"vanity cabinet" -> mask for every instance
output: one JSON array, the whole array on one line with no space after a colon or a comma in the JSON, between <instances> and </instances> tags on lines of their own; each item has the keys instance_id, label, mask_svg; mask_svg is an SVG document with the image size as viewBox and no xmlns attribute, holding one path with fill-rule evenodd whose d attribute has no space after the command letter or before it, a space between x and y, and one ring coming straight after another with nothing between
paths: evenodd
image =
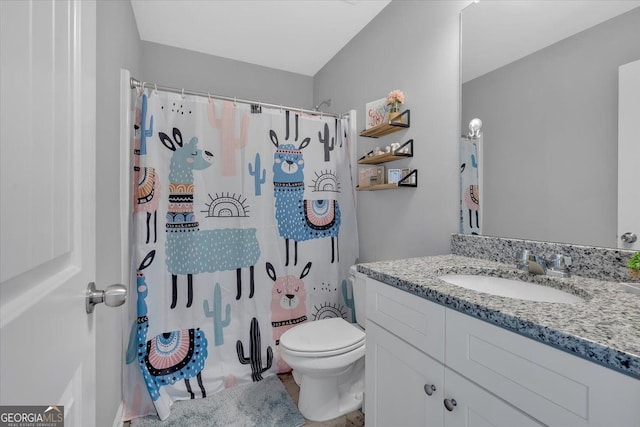
<instances>
[{"instance_id":1,"label":"vanity cabinet","mask_svg":"<svg viewBox=\"0 0 640 427\"><path fill-rule=\"evenodd\" d=\"M367 321L366 383L365 404L367 426L378 426L382 427L395 426L433 426L460 427L489 425L511 427L541 427L542 425L481 388L373 322Z\"/></svg>"},{"instance_id":2,"label":"vanity cabinet","mask_svg":"<svg viewBox=\"0 0 640 427\"><path fill-rule=\"evenodd\" d=\"M367 337L365 362L366 378L365 406L367 426L442 426L444 421L444 407L442 401L444 390L444 366L427 355L371 321L367 321L366 328Z\"/></svg>"},{"instance_id":3,"label":"vanity cabinet","mask_svg":"<svg viewBox=\"0 0 640 427\"><path fill-rule=\"evenodd\" d=\"M502 426L506 427L521 426L595 426L640 427L640 381L445 307L372 279L367 278L367 330L365 407L368 426Z\"/></svg>"}]
</instances>

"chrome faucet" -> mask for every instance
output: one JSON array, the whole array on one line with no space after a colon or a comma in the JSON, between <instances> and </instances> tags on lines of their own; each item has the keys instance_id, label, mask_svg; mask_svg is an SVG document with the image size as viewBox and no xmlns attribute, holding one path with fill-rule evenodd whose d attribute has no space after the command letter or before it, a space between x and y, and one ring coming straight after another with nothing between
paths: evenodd
<instances>
[{"instance_id":1,"label":"chrome faucet","mask_svg":"<svg viewBox=\"0 0 640 427\"><path fill-rule=\"evenodd\" d=\"M551 259L547 260L547 275L562 278L566 278L570 277L570 266L572 265L572 261L570 257L560 254L554 254Z\"/></svg>"},{"instance_id":2,"label":"chrome faucet","mask_svg":"<svg viewBox=\"0 0 640 427\"><path fill-rule=\"evenodd\" d=\"M516 252L515 263L516 268L537 275L547 275L562 278L570 277L570 272L569 268L572 262L570 257L559 254L555 254L551 259L547 260L540 256L532 253L528 250L521 250Z\"/></svg>"}]
</instances>

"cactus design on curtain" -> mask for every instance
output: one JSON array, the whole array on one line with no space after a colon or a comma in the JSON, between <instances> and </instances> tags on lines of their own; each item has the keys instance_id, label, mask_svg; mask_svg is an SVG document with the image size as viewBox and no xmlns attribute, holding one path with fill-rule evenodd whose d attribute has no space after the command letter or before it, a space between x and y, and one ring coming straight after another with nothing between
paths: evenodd
<instances>
[{"instance_id":1,"label":"cactus design on curtain","mask_svg":"<svg viewBox=\"0 0 640 427\"><path fill-rule=\"evenodd\" d=\"M358 238L349 161L349 142L341 129L347 129L349 120L305 115L289 111L150 90L139 91L131 115L136 118L131 134L135 172L132 215L133 235L131 294L137 303L129 305L124 373L125 420L155 414L166 420L175 401L213 396L224 388L256 381L291 369L280 359L279 338L284 331L304 322L338 316L355 321L353 294L348 278L350 265L358 258Z\"/></svg>"}]
</instances>

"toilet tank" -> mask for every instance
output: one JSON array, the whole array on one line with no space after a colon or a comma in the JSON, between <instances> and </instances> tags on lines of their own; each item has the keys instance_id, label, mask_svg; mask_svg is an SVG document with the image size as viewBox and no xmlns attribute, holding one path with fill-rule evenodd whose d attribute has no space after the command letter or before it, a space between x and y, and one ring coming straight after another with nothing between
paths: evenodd
<instances>
[{"instance_id":1,"label":"toilet tank","mask_svg":"<svg viewBox=\"0 0 640 427\"><path fill-rule=\"evenodd\" d=\"M355 265L350 267L349 280L351 282L353 295L356 318L357 323L364 329L366 322L366 276L358 272Z\"/></svg>"}]
</instances>

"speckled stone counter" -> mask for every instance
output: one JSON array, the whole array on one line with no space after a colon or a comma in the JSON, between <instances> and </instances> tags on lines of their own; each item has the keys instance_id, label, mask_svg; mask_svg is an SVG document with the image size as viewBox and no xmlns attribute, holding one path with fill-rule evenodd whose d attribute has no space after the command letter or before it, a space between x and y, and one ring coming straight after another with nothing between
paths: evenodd
<instances>
[{"instance_id":1,"label":"speckled stone counter","mask_svg":"<svg viewBox=\"0 0 640 427\"><path fill-rule=\"evenodd\" d=\"M598 247L561 243L537 241L489 236L453 234L451 240L451 253L476 258L484 259L508 264L512 264L517 250L528 249L533 253L548 259L553 254L561 254L572 258L571 271L576 275L603 280L611 280L629 282L639 282L640 279L633 279L628 273L626 265L635 252L631 250Z\"/></svg>"},{"instance_id":2,"label":"speckled stone counter","mask_svg":"<svg viewBox=\"0 0 640 427\"><path fill-rule=\"evenodd\" d=\"M622 291L616 282L609 282L575 275L567 279L556 279L545 276L534 276L502 263L457 255L436 256L358 264L358 271L376 280L506 329L631 376L640 379L640 296ZM467 289L449 284L437 278L441 275L454 273L483 275L518 279L557 288L582 297L585 301L574 304L564 304L528 301L496 296Z\"/></svg>"}]
</instances>

